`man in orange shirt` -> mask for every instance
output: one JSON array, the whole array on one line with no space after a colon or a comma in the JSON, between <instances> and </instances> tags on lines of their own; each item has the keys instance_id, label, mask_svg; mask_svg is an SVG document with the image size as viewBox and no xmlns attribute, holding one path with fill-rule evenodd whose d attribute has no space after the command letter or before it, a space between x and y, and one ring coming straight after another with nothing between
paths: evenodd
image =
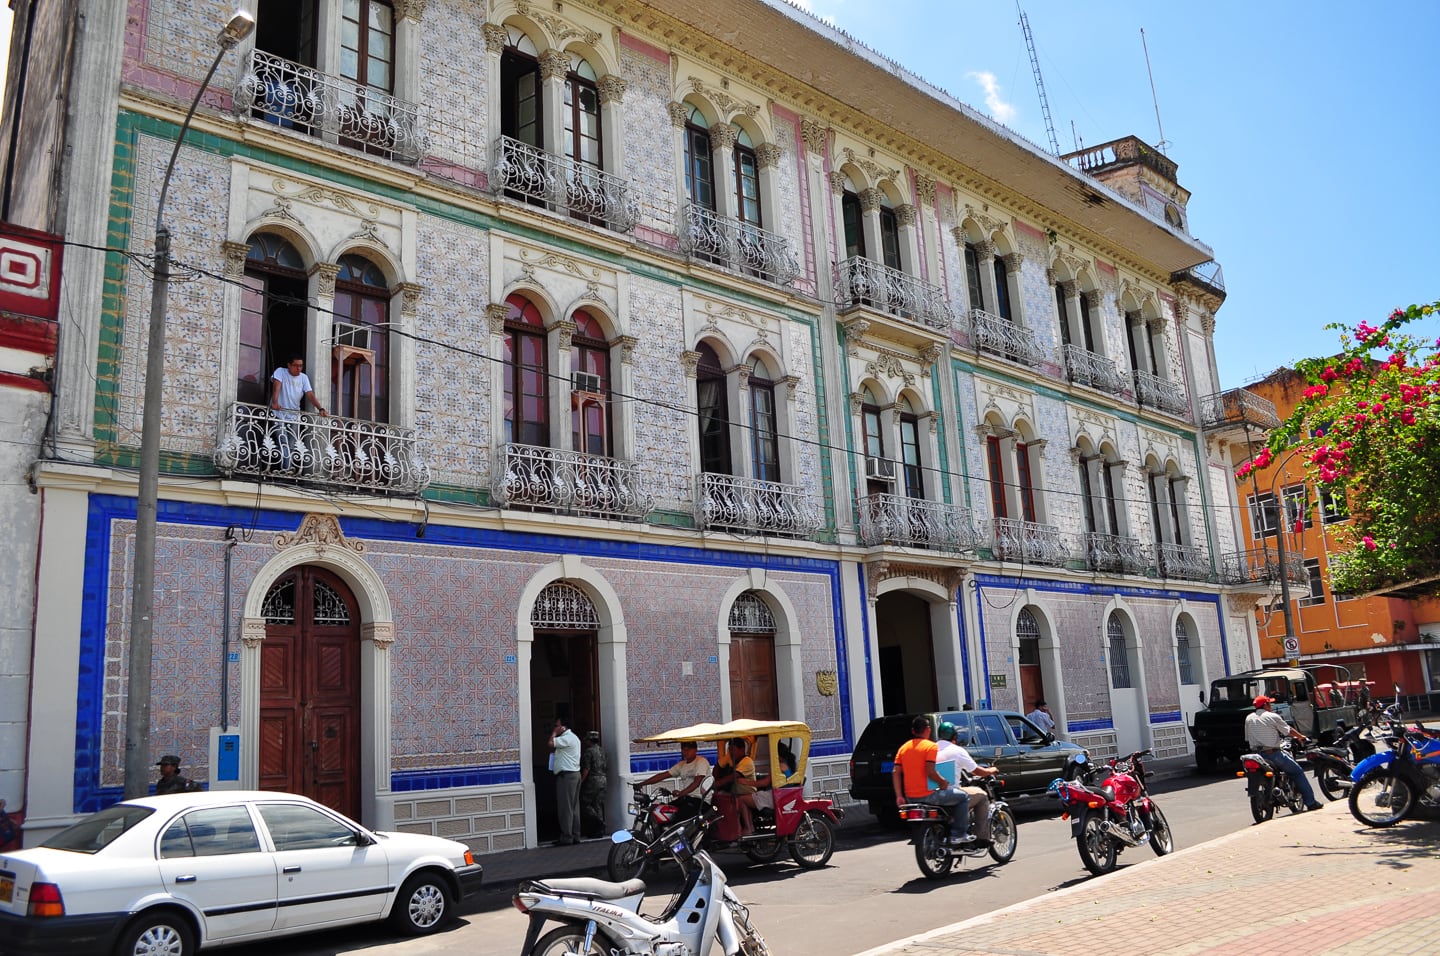
<instances>
[{"instance_id":1,"label":"man in orange shirt","mask_svg":"<svg viewBox=\"0 0 1440 956\"><path fill-rule=\"evenodd\" d=\"M897 807L909 803L920 803L951 808L951 829L949 841L952 845L965 842L968 828L968 807L970 795L955 787L936 771L937 744L931 739L932 729L927 717L917 716L912 722L912 739L901 746L896 755L892 777Z\"/></svg>"}]
</instances>

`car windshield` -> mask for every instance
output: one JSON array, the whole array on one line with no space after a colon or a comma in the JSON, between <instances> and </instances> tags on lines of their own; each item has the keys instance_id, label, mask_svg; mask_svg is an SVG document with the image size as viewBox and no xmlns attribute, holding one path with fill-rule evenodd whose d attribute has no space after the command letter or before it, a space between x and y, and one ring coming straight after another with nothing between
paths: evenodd
<instances>
[{"instance_id":1,"label":"car windshield","mask_svg":"<svg viewBox=\"0 0 1440 956\"><path fill-rule=\"evenodd\" d=\"M63 830L42 843L42 847L92 854L98 853L122 834L153 813L153 809L137 805L119 804L93 814Z\"/></svg>"},{"instance_id":2,"label":"car windshield","mask_svg":"<svg viewBox=\"0 0 1440 956\"><path fill-rule=\"evenodd\" d=\"M1260 691L1260 684L1254 680L1241 680L1239 681L1217 681L1212 684L1210 706L1220 708L1226 707L1235 708L1246 706L1253 706L1253 699Z\"/></svg>"}]
</instances>

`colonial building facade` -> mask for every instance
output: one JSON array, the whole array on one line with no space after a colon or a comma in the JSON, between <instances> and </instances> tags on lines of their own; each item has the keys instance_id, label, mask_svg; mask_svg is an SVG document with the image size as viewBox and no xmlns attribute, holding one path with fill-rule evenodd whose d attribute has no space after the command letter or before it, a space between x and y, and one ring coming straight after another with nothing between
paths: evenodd
<instances>
[{"instance_id":1,"label":"colonial building facade","mask_svg":"<svg viewBox=\"0 0 1440 956\"><path fill-rule=\"evenodd\" d=\"M1224 292L1211 250L1191 235L1174 162L1132 137L1066 157L1050 156L896 65L779 0L711 4L626 0L246 0L258 26L222 63L180 152L164 210L175 244L166 348L151 748L177 754L198 780L308 792L372 824L452 835L486 852L533 844L552 835L545 739L555 714L602 733L616 779L667 765L674 755L629 742L672 726L742 716L804 719L816 735L808 786L840 792L856 735L875 714L971 705L1026 709L1044 695L1063 733L1101 753L1151 746L1163 756L1187 752L1185 725L1207 679L1259 662L1253 610L1274 576L1240 544L1231 454L1238 396L1220 393L1211 336ZM33 466L33 643L4 658L30 660L27 748L9 744L31 840L119 796L123 773L128 621L153 233L162 172L230 8L219 0L71 3L17 6L16 57L64 83L19 95L9 219L67 239L51 438ZM272 409L271 374L302 358L320 409Z\"/></svg>"}]
</instances>

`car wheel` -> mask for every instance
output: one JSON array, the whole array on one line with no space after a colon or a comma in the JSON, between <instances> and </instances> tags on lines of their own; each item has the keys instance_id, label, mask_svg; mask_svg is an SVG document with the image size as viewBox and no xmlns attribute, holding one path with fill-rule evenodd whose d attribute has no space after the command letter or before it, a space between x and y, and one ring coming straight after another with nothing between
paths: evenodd
<instances>
[{"instance_id":1,"label":"car wheel","mask_svg":"<svg viewBox=\"0 0 1440 956\"><path fill-rule=\"evenodd\" d=\"M194 932L186 918L176 911L160 910L143 913L124 930L115 949L115 956L190 956L196 951Z\"/></svg>"},{"instance_id":2,"label":"car wheel","mask_svg":"<svg viewBox=\"0 0 1440 956\"><path fill-rule=\"evenodd\" d=\"M433 871L423 871L412 876L406 881L396 899L391 914L391 921L396 930L407 935L423 935L436 931L453 915L450 889L444 877Z\"/></svg>"}]
</instances>

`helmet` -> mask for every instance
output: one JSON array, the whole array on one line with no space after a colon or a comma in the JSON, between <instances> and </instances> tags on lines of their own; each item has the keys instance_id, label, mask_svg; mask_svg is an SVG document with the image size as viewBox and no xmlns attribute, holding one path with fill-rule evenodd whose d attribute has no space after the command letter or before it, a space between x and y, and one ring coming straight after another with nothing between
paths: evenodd
<instances>
[{"instance_id":1,"label":"helmet","mask_svg":"<svg viewBox=\"0 0 1440 956\"><path fill-rule=\"evenodd\" d=\"M938 728L938 735L940 739L949 740L954 741L956 734L956 729L953 723L946 721L941 723Z\"/></svg>"}]
</instances>

